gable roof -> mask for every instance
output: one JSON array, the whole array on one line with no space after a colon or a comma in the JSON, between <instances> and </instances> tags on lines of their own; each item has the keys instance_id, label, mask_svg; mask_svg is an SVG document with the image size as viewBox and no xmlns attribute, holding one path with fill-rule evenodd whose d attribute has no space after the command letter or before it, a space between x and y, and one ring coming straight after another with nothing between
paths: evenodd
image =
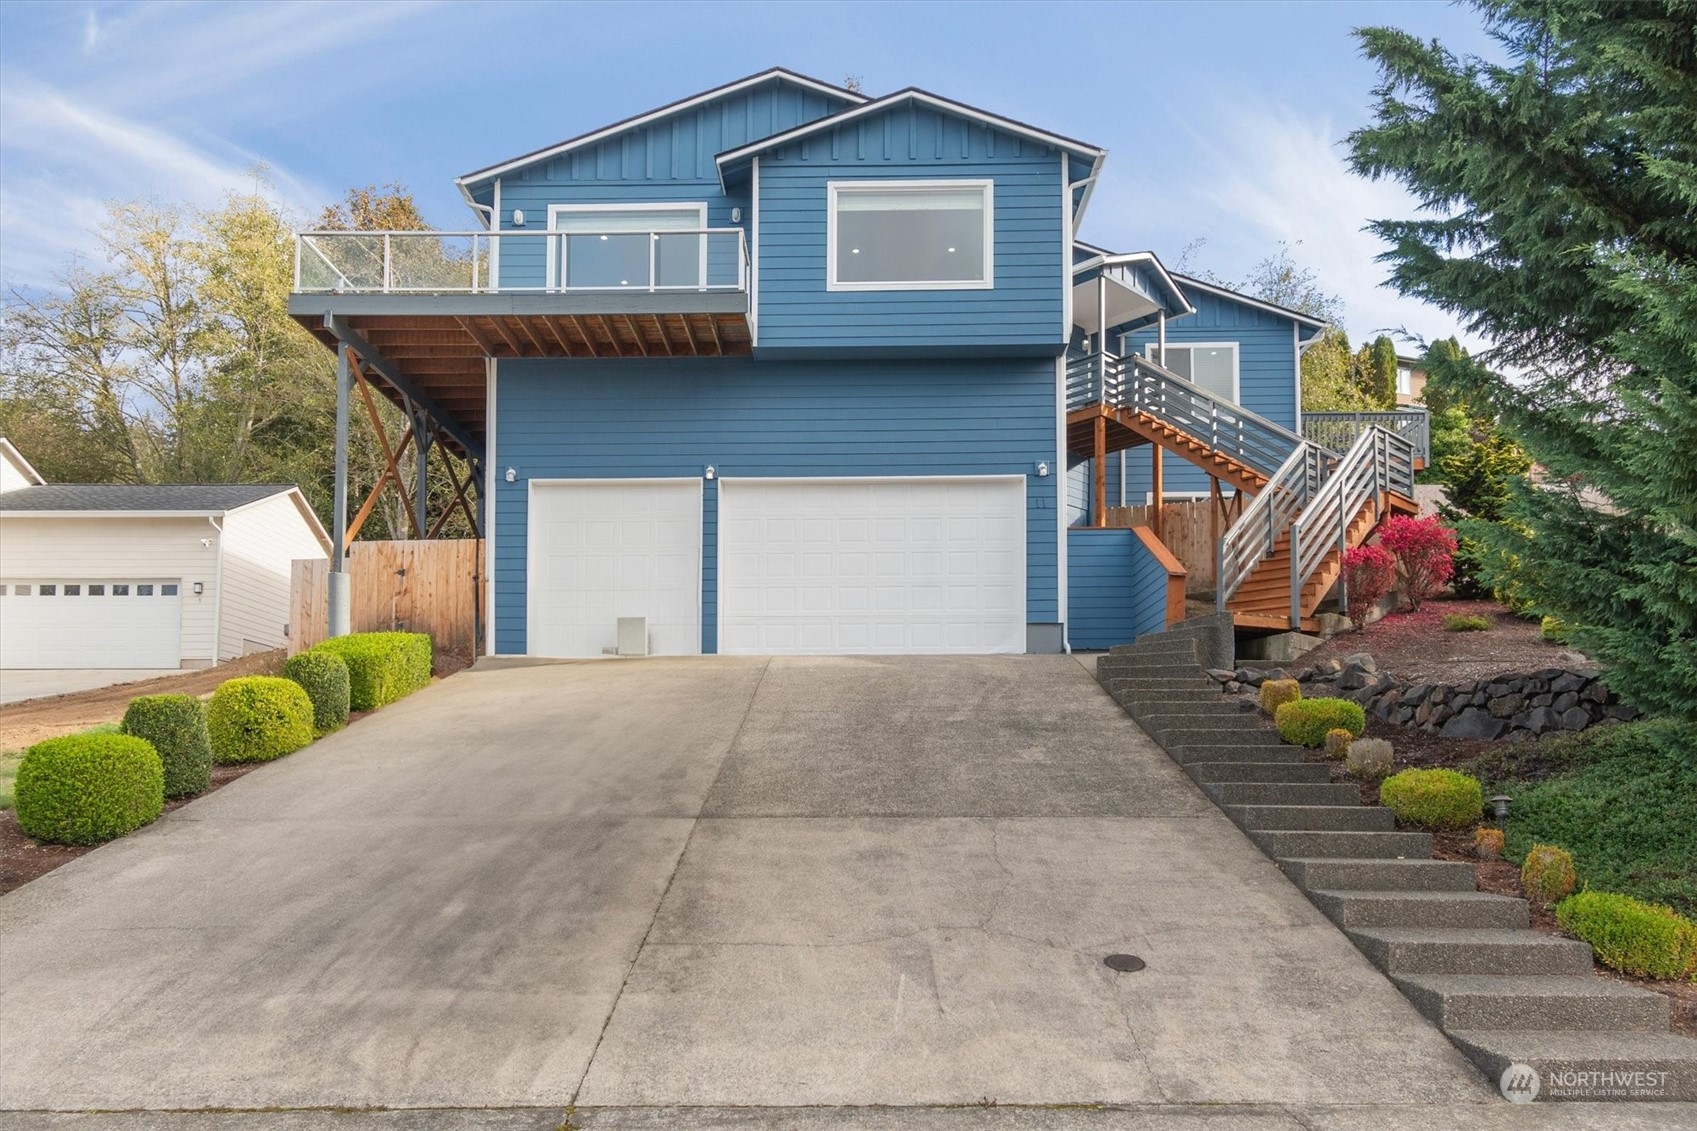
<instances>
[{"instance_id":1,"label":"gable roof","mask_svg":"<svg viewBox=\"0 0 1697 1131\"><path fill-rule=\"evenodd\" d=\"M867 96L781 67L774 67L633 116L541 149L463 175L454 181L464 193L471 185L491 179L511 170L597 143L618 134L714 100L769 82L784 81L851 104L868 102Z\"/></svg>"},{"instance_id":2,"label":"gable roof","mask_svg":"<svg viewBox=\"0 0 1697 1131\"><path fill-rule=\"evenodd\" d=\"M1172 317L1181 317L1194 313L1196 309L1183 290L1153 252L1117 253L1075 240L1074 250L1084 249L1095 254L1073 263L1072 272L1074 276L1090 270L1120 266L1141 266L1149 268L1156 282L1167 290L1169 297L1176 299L1179 308Z\"/></svg>"},{"instance_id":3,"label":"gable roof","mask_svg":"<svg viewBox=\"0 0 1697 1131\"><path fill-rule=\"evenodd\" d=\"M202 484L146 485L113 484L43 484L0 494L0 512L105 512L213 514L222 513L297 489L291 485Z\"/></svg>"},{"instance_id":4,"label":"gable roof","mask_svg":"<svg viewBox=\"0 0 1697 1131\"><path fill-rule=\"evenodd\" d=\"M1290 319L1302 325L1318 330L1331 326L1327 321L1297 310L1248 296L1224 286L1174 272L1173 276L1183 287L1195 289L1234 301L1247 306Z\"/></svg>"},{"instance_id":5,"label":"gable roof","mask_svg":"<svg viewBox=\"0 0 1697 1131\"><path fill-rule=\"evenodd\" d=\"M729 168L760 153L910 102L924 105L941 112L978 121L999 131L1048 145L1096 165L1105 157L1106 151L1099 147L1051 132L934 94L917 87L909 87L876 99L868 100L853 108L719 154L716 159L722 183Z\"/></svg>"},{"instance_id":6,"label":"gable roof","mask_svg":"<svg viewBox=\"0 0 1697 1131\"><path fill-rule=\"evenodd\" d=\"M12 465L31 485L40 485L46 481L40 474L7 438L0 436L0 458Z\"/></svg>"}]
</instances>

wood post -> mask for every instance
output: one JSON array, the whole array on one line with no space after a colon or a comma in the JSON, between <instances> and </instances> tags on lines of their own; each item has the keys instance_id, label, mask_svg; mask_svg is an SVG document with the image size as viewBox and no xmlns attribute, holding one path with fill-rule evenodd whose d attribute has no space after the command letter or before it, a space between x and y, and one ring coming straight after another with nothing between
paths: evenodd
<instances>
[{"instance_id":1,"label":"wood post","mask_svg":"<svg viewBox=\"0 0 1697 1131\"><path fill-rule=\"evenodd\" d=\"M1153 445L1152 464L1152 529L1158 539L1162 537L1164 530L1162 515L1164 500L1164 486L1163 447L1158 443Z\"/></svg>"},{"instance_id":2,"label":"wood post","mask_svg":"<svg viewBox=\"0 0 1697 1131\"><path fill-rule=\"evenodd\" d=\"M1098 414L1094 421L1093 456L1094 487L1093 494L1093 525L1097 527L1107 527L1106 472L1106 416Z\"/></svg>"}]
</instances>

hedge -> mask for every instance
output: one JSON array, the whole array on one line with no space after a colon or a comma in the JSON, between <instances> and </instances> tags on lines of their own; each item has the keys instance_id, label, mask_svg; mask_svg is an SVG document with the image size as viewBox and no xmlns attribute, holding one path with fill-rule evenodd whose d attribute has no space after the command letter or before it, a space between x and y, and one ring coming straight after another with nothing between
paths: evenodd
<instances>
[{"instance_id":1,"label":"hedge","mask_svg":"<svg viewBox=\"0 0 1697 1131\"><path fill-rule=\"evenodd\" d=\"M1279 706L1285 703L1300 700L1302 696L1300 682L1292 679L1270 679L1263 682L1259 690L1258 700L1260 708L1269 712L1275 712Z\"/></svg>"},{"instance_id":2,"label":"hedge","mask_svg":"<svg viewBox=\"0 0 1697 1131\"><path fill-rule=\"evenodd\" d=\"M256 676L230 679L218 687L207 706L207 722L215 760L226 765L273 760L311 743L315 737L313 704L303 689L292 680L276 677Z\"/></svg>"},{"instance_id":3,"label":"hedge","mask_svg":"<svg viewBox=\"0 0 1697 1131\"><path fill-rule=\"evenodd\" d=\"M311 649L339 656L347 666L350 678L350 707L356 711L370 711L398 700L429 684L432 662L431 637L422 633L376 632L354 634L325 640Z\"/></svg>"},{"instance_id":4,"label":"hedge","mask_svg":"<svg viewBox=\"0 0 1697 1131\"><path fill-rule=\"evenodd\" d=\"M1476 825L1481 819L1484 804L1482 784L1472 776L1448 769L1408 769L1392 775L1381 784L1380 801L1392 810L1400 822L1436 829L1464 829Z\"/></svg>"},{"instance_id":5,"label":"hedge","mask_svg":"<svg viewBox=\"0 0 1697 1131\"><path fill-rule=\"evenodd\" d=\"M308 650L289 657L284 666L284 676L296 683L306 692L313 705L315 730L320 736L340 729L347 724L350 711L350 674L348 666L341 657L330 651Z\"/></svg>"},{"instance_id":6,"label":"hedge","mask_svg":"<svg viewBox=\"0 0 1697 1131\"><path fill-rule=\"evenodd\" d=\"M1569 933L1591 944L1598 959L1615 970L1642 977L1697 981L1697 924L1679 915L1670 907L1643 902L1624 895L1585 890L1562 901L1555 910L1558 923Z\"/></svg>"},{"instance_id":7,"label":"hedge","mask_svg":"<svg viewBox=\"0 0 1697 1131\"><path fill-rule=\"evenodd\" d=\"M209 788L212 756L204 706L198 698L184 694L160 694L136 697L129 702L121 724L121 733L147 740L158 753L163 765L165 797L170 798L193 796Z\"/></svg>"},{"instance_id":8,"label":"hedge","mask_svg":"<svg viewBox=\"0 0 1697 1131\"><path fill-rule=\"evenodd\" d=\"M52 738L29 748L18 767L15 785L15 810L21 830L36 839L60 844L85 845L103 842L153 822L163 810L165 785L164 765L156 749L143 738L118 734L83 735Z\"/></svg>"},{"instance_id":9,"label":"hedge","mask_svg":"<svg viewBox=\"0 0 1697 1131\"><path fill-rule=\"evenodd\" d=\"M1348 700L1333 698L1315 698L1283 703L1274 712L1275 724L1283 741L1313 748L1321 747L1329 730L1342 728L1358 738L1365 729L1365 712L1361 705Z\"/></svg>"},{"instance_id":10,"label":"hedge","mask_svg":"<svg viewBox=\"0 0 1697 1131\"><path fill-rule=\"evenodd\" d=\"M1546 906L1557 903L1573 893L1577 885L1577 875L1573 857L1567 850L1555 845L1535 844L1527 853L1521 869L1521 881L1524 895Z\"/></svg>"}]
</instances>

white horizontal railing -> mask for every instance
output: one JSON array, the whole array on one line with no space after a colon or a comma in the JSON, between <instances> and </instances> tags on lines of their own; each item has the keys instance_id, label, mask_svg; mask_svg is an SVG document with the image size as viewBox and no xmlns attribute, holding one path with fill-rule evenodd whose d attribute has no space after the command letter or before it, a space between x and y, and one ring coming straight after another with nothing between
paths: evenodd
<instances>
[{"instance_id":1,"label":"white horizontal railing","mask_svg":"<svg viewBox=\"0 0 1697 1131\"><path fill-rule=\"evenodd\" d=\"M704 228L677 230L583 232L535 231L469 232L411 231L310 231L295 235L294 290L298 293L393 294L596 293L747 293L750 261L742 228ZM625 262L610 261L582 241L624 243ZM596 264L579 269L573 262L574 247L581 259L596 252Z\"/></svg>"},{"instance_id":2,"label":"white horizontal railing","mask_svg":"<svg viewBox=\"0 0 1697 1131\"><path fill-rule=\"evenodd\" d=\"M1365 430L1371 427L1382 428L1409 441L1413 448L1414 457L1423 463L1430 463L1430 414L1426 408L1402 408L1394 410L1367 412L1304 412L1302 419L1302 433L1308 440L1337 451L1347 450Z\"/></svg>"}]
</instances>

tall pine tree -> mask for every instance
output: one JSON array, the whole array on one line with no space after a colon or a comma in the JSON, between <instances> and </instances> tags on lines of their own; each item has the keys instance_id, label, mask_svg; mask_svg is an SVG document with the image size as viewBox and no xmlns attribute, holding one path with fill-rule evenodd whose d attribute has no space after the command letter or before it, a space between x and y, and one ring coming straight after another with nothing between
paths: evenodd
<instances>
[{"instance_id":1,"label":"tall pine tree","mask_svg":"<svg viewBox=\"0 0 1697 1131\"><path fill-rule=\"evenodd\" d=\"M1352 165L1363 176L1401 180L1422 203L1423 216L1377 222L1395 288L1452 312L1495 346L1453 376L1466 402L1494 415L1542 468L1506 502L1501 549L1523 562L1527 591L1539 607L1576 627L1572 641L1604 664L1611 687L1644 709L1697 717L1697 221L1697 4L1689 0L1613 3L1602 0L1475 0L1507 63L1463 58L1393 28L1362 29L1359 40L1382 74L1373 123L1350 137Z\"/></svg>"}]
</instances>

